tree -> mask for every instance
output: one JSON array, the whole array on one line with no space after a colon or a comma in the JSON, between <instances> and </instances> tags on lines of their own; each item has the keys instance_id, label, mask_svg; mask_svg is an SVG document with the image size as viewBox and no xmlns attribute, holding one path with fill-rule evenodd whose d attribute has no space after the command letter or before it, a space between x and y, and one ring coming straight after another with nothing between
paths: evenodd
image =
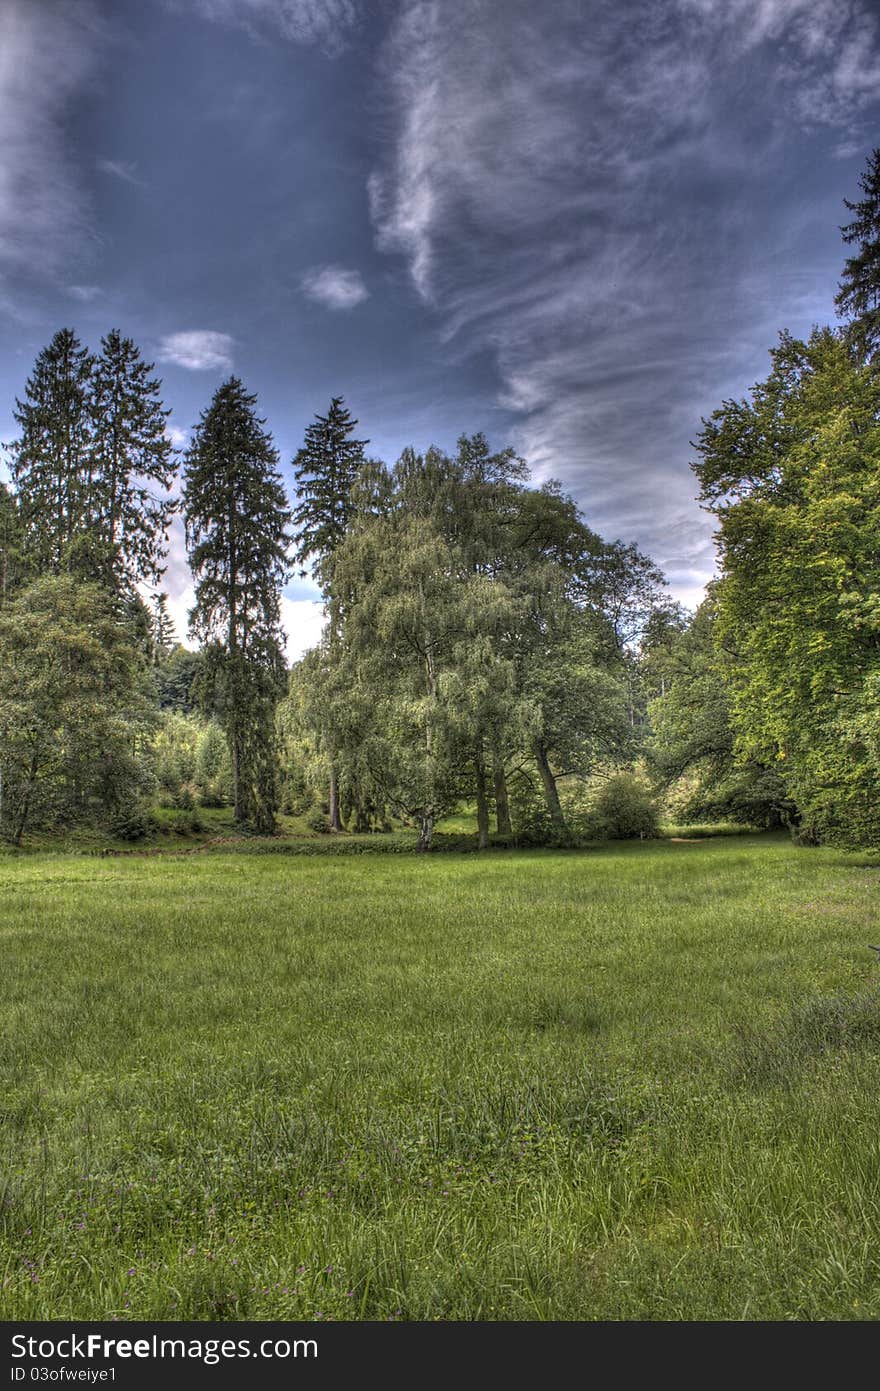
<instances>
[{"instance_id":1,"label":"tree","mask_svg":"<svg viewBox=\"0 0 880 1391\"><path fill-rule=\"evenodd\" d=\"M185 713L193 713L204 703L199 697L199 687L204 684L202 677L205 664L202 654L177 644L165 656L161 656L154 672L160 709L176 710Z\"/></svg>"},{"instance_id":2,"label":"tree","mask_svg":"<svg viewBox=\"0 0 880 1391\"><path fill-rule=\"evenodd\" d=\"M23 540L16 499L4 484L0 481L0 608L11 598L17 588L23 581L25 573L24 561L22 552Z\"/></svg>"},{"instance_id":3,"label":"tree","mask_svg":"<svg viewBox=\"0 0 880 1391\"><path fill-rule=\"evenodd\" d=\"M349 494L359 470L365 461L364 448L368 441L352 438L357 422L346 408L342 397L333 397L326 416L319 416L306 428L304 444L294 457L293 466L299 502L293 514L295 558L302 566L313 560L318 579L325 592L332 590L332 570L333 558L346 533L350 511Z\"/></svg>"},{"instance_id":4,"label":"tree","mask_svg":"<svg viewBox=\"0 0 880 1391\"><path fill-rule=\"evenodd\" d=\"M862 361L871 358L880 346L880 147L870 154L866 171L860 178L860 186L865 197L857 202L844 201L848 210L855 214L855 218L841 229L844 243L858 246L858 252L846 260L835 303L839 316L850 319L844 331Z\"/></svg>"},{"instance_id":5,"label":"tree","mask_svg":"<svg viewBox=\"0 0 880 1391\"><path fill-rule=\"evenodd\" d=\"M146 749L154 717L154 702L145 663L130 638L116 598L100 585L79 583L71 577L49 575L24 590L0 612L0 834L18 845L30 826L58 827L92 819L106 822L129 810L151 782Z\"/></svg>"},{"instance_id":6,"label":"tree","mask_svg":"<svg viewBox=\"0 0 880 1391\"><path fill-rule=\"evenodd\" d=\"M165 432L169 411L163 409L159 394L161 383L150 375L154 365L144 362L134 342L114 329L101 341L101 351L93 365L90 389L92 428L90 452L91 512L96 529L113 553L121 580L133 586L139 581L158 581L163 571L163 562L167 549L167 527L176 505L168 493L174 477L172 445Z\"/></svg>"},{"instance_id":7,"label":"tree","mask_svg":"<svg viewBox=\"0 0 880 1391\"><path fill-rule=\"evenodd\" d=\"M190 616L190 631L206 645L206 661L223 685L223 721L232 763L234 817L265 833L273 829L277 798L275 779L274 715L284 669L280 620L280 590L287 576L290 513L278 468L278 453L255 412L256 396L247 393L240 379L232 377L220 387L202 415L185 458L183 500L189 558L195 581L195 605Z\"/></svg>"},{"instance_id":8,"label":"tree","mask_svg":"<svg viewBox=\"0 0 880 1391\"><path fill-rule=\"evenodd\" d=\"M732 710L734 685L733 658L721 641L718 631L718 600L716 586L711 586L707 597L688 623L682 624L679 618L664 628L655 623L652 633L653 640L639 657L645 669L645 685L653 697L648 706L649 729L646 750L650 770L659 788L676 794L685 820L726 820L775 828L792 819L795 810L775 761L762 762L753 756L736 757Z\"/></svg>"},{"instance_id":9,"label":"tree","mask_svg":"<svg viewBox=\"0 0 880 1391\"><path fill-rule=\"evenodd\" d=\"M83 578L93 578L133 592L140 580L159 580L167 547L167 525L176 506L168 493L173 480L172 447L165 433L167 414L159 398L160 383L150 376L152 365L143 362L134 342L113 329L102 341L99 357L92 356L70 329L62 329L38 357L15 415L22 434L11 447L11 464L27 553L36 569L66 570Z\"/></svg>"},{"instance_id":10,"label":"tree","mask_svg":"<svg viewBox=\"0 0 880 1391\"><path fill-rule=\"evenodd\" d=\"M306 428L304 444L292 460L299 501L293 515L295 558L302 567L313 561L315 574L327 603L330 644L339 640L342 611L334 579L334 558L347 532L351 508L350 493L359 472L365 462L364 448L368 441L353 438L357 422L346 408L342 397L333 397L326 416L319 416ZM343 830L337 771L331 755L329 766L329 824L332 831Z\"/></svg>"},{"instance_id":11,"label":"tree","mask_svg":"<svg viewBox=\"0 0 880 1391\"><path fill-rule=\"evenodd\" d=\"M175 625L168 611L168 595L164 591L152 596L150 607L150 649L151 665L157 667L167 661L175 647Z\"/></svg>"},{"instance_id":12,"label":"tree","mask_svg":"<svg viewBox=\"0 0 880 1391\"><path fill-rule=\"evenodd\" d=\"M71 329L61 329L38 356L26 386L25 400L17 400L14 415L22 433L11 446L11 467L28 558L38 571L52 570L57 574L63 567L66 547L78 533L88 532L96 521L92 450L93 424L90 399L93 358Z\"/></svg>"},{"instance_id":13,"label":"tree","mask_svg":"<svg viewBox=\"0 0 880 1391\"><path fill-rule=\"evenodd\" d=\"M722 577L718 587L718 632L730 655L731 715L737 757L776 767L799 814L803 837L853 844L880 845L880 769L867 730L879 717L877 673L880 669L880 568L876 540L880 526L880 370L827 328L803 343L785 335L772 354L773 370L747 401L727 402L706 422L697 442L702 498L718 516Z\"/></svg>"},{"instance_id":14,"label":"tree","mask_svg":"<svg viewBox=\"0 0 880 1391\"><path fill-rule=\"evenodd\" d=\"M587 778L601 767L632 754L633 748L626 687L621 660L610 663L602 646L595 613L575 605L565 592L566 573L545 566L542 574L534 573L527 621L517 636L519 681L530 712L530 751L536 763L554 834L565 837L568 831L558 789L558 780L566 775Z\"/></svg>"},{"instance_id":15,"label":"tree","mask_svg":"<svg viewBox=\"0 0 880 1391\"><path fill-rule=\"evenodd\" d=\"M513 689L513 667L501 651L500 635L511 619L510 596L504 584L487 575L466 575L463 558L426 518L397 508L386 518L375 518L353 527L336 557L341 581L356 590L359 599L347 616L342 639L324 671L325 707L333 721L333 744L343 769L404 818L417 822L420 850L429 849L436 823L471 788L479 754L478 738ZM488 825L481 815L481 831Z\"/></svg>"}]
</instances>

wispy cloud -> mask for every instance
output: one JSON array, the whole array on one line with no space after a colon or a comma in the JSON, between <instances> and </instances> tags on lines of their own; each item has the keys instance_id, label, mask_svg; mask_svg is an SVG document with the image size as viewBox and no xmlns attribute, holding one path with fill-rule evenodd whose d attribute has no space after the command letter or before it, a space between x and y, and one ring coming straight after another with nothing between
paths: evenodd
<instances>
[{"instance_id":1,"label":"wispy cloud","mask_svg":"<svg viewBox=\"0 0 880 1391\"><path fill-rule=\"evenodd\" d=\"M66 287L66 293L72 298L83 304L91 303L103 293L100 287L93 285L87 285L73 284Z\"/></svg>"},{"instance_id":2,"label":"wispy cloud","mask_svg":"<svg viewBox=\"0 0 880 1391\"><path fill-rule=\"evenodd\" d=\"M346 45L350 32L358 22L360 7L358 0L174 0L178 6L188 4L206 19L244 29L255 36L267 34L278 35L294 43L318 45L331 55L339 53Z\"/></svg>"},{"instance_id":3,"label":"wispy cloud","mask_svg":"<svg viewBox=\"0 0 880 1391\"><path fill-rule=\"evenodd\" d=\"M636 0L625 7L596 0L550 6L405 0L384 50L383 75L393 111L395 136L390 155L369 178L371 208L379 248L405 256L414 287L438 312L450 353L493 352L501 380L501 401L520 418L518 445L543 476L555 475L578 496L594 526L637 540L668 568L680 593L693 591L712 571L711 529L696 507L688 441L723 393L744 388L779 327L830 315L816 301L816 270L797 243L811 214L808 200L778 197L791 145L823 140L828 159L857 133L880 99L880 31L868 2L826 0Z\"/></svg>"},{"instance_id":4,"label":"wispy cloud","mask_svg":"<svg viewBox=\"0 0 880 1391\"><path fill-rule=\"evenodd\" d=\"M4 0L0 8L0 264L28 274L52 276L77 256L88 229L87 205L70 152L66 122L71 107L92 74L104 39L99 12L89 0L71 4L60 0Z\"/></svg>"},{"instance_id":5,"label":"wispy cloud","mask_svg":"<svg viewBox=\"0 0 880 1391\"><path fill-rule=\"evenodd\" d=\"M161 339L156 355L160 361L194 371L218 370L229 371L232 367L233 338L225 333L208 330L191 330L171 334Z\"/></svg>"},{"instance_id":6,"label":"wispy cloud","mask_svg":"<svg viewBox=\"0 0 880 1391\"><path fill-rule=\"evenodd\" d=\"M137 166L134 162L114 160L103 158L96 160L96 166L99 171L110 176L139 187L143 187L143 181L138 177L136 172Z\"/></svg>"},{"instance_id":7,"label":"wispy cloud","mask_svg":"<svg viewBox=\"0 0 880 1391\"><path fill-rule=\"evenodd\" d=\"M369 293L358 271L333 265L312 268L303 275L301 282L303 291L308 298L333 310L350 310L368 298Z\"/></svg>"}]
</instances>

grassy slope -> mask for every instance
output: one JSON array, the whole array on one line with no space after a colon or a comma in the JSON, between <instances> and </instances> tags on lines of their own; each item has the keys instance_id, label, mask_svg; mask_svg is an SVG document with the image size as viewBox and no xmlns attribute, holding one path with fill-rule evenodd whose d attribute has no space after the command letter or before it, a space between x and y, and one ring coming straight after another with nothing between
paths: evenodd
<instances>
[{"instance_id":1,"label":"grassy slope","mask_svg":"<svg viewBox=\"0 0 880 1391\"><path fill-rule=\"evenodd\" d=\"M0 861L2 1069L0 1310L5 1318L796 1318L880 1316L880 1002L874 958L880 875L830 851L797 851L781 838L742 838L690 844L655 843L587 852L339 859L225 854L104 860L38 855Z\"/></svg>"}]
</instances>

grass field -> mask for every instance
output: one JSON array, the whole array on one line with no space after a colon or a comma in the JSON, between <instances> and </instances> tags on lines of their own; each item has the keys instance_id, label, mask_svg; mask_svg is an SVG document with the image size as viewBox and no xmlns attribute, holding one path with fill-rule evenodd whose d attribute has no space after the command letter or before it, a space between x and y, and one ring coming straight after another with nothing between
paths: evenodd
<instances>
[{"instance_id":1,"label":"grass field","mask_svg":"<svg viewBox=\"0 0 880 1391\"><path fill-rule=\"evenodd\" d=\"M866 944L879 939L880 874L852 856L796 849L779 837L608 846L594 851L350 857L218 854L116 858L39 855L0 859L2 1062L0 1313L6 1318L290 1319L880 1318L880 968Z\"/></svg>"}]
</instances>

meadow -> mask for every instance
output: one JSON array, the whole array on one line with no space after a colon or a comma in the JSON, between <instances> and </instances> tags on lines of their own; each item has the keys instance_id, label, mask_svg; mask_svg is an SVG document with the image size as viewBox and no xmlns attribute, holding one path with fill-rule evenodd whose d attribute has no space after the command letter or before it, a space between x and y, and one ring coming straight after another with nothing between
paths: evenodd
<instances>
[{"instance_id":1,"label":"meadow","mask_svg":"<svg viewBox=\"0 0 880 1391\"><path fill-rule=\"evenodd\" d=\"M5 1319L877 1319L880 1315L880 964L867 946L879 938L880 876L864 857L796 848L782 836L614 844L581 851L369 856L215 852L112 857L42 853L0 858L2 1073L0 1148L0 1312Z\"/></svg>"}]
</instances>

